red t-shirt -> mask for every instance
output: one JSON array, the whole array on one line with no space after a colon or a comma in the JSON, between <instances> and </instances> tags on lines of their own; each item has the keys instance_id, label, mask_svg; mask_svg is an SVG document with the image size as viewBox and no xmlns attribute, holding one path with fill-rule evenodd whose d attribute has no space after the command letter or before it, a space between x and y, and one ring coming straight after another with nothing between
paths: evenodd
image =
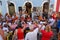
<instances>
[{"instance_id":1,"label":"red t-shirt","mask_svg":"<svg viewBox=\"0 0 60 40\"><path fill-rule=\"evenodd\" d=\"M24 39L24 33L21 28L19 28L17 34L18 40Z\"/></svg>"},{"instance_id":2,"label":"red t-shirt","mask_svg":"<svg viewBox=\"0 0 60 40\"><path fill-rule=\"evenodd\" d=\"M53 32L52 31L48 32L44 31L46 30L41 30L42 34L42 36L41 40L50 40L50 39L53 34Z\"/></svg>"}]
</instances>

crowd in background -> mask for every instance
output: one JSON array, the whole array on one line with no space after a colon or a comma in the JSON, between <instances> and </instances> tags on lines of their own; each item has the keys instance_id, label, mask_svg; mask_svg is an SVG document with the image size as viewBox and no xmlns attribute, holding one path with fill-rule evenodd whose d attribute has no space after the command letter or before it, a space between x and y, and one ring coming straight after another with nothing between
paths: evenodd
<instances>
[{"instance_id":1,"label":"crowd in background","mask_svg":"<svg viewBox=\"0 0 60 40\"><path fill-rule=\"evenodd\" d=\"M36 14L32 14L32 12L30 16L27 12L28 11L21 12L23 11L20 11L18 17L15 12L12 16L8 13L7 12L3 18L2 13L0 13L0 40L49 40L53 37L54 37L53 34L54 36L54 31L53 33L52 29L56 29L57 33L57 35L58 39L56 40L60 40L60 12L54 12L50 15L46 13L47 12L42 13L42 17L39 13L40 12L33 12ZM10 35L9 36L9 34L10 34ZM38 36L37 37L37 35L38 35ZM40 36L39 37L39 35L40 35ZM11 39L9 39L9 38L10 38Z\"/></svg>"}]
</instances>

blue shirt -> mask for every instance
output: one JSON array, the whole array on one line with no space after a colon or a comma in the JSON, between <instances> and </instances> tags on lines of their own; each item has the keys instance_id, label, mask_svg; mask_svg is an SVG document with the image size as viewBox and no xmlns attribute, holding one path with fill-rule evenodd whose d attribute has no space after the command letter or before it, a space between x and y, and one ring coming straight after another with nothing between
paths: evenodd
<instances>
[{"instance_id":1,"label":"blue shirt","mask_svg":"<svg viewBox=\"0 0 60 40\"><path fill-rule=\"evenodd\" d=\"M60 20L57 20L57 27L60 28Z\"/></svg>"}]
</instances>

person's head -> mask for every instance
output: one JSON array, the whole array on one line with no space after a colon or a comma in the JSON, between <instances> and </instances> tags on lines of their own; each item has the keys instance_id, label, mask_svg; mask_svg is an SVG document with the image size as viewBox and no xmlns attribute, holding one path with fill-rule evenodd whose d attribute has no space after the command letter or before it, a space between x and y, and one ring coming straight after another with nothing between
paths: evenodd
<instances>
[{"instance_id":1,"label":"person's head","mask_svg":"<svg viewBox=\"0 0 60 40\"><path fill-rule=\"evenodd\" d=\"M22 10L21 11L20 9L19 14L22 14Z\"/></svg>"},{"instance_id":2,"label":"person's head","mask_svg":"<svg viewBox=\"0 0 60 40\"><path fill-rule=\"evenodd\" d=\"M6 13L5 16L6 16L10 14Z\"/></svg>"},{"instance_id":3,"label":"person's head","mask_svg":"<svg viewBox=\"0 0 60 40\"><path fill-rule=\"evenodd\" d=\"M15 20L12 20L12 24L16 23L15 22Z\"/></svg>"},{"instance_id":4,"label":"person's head","mask_svg":"<svg viewBox=\"0 0 60 40\"><path fill-rule=\"evenodd\" d=\"M7 27L9 25L5 24L4 23L4 27Z\"/></svg>"},{"instance_id":5,"label":"person's head","mask_svg":"<svg viewBox=\"0 0 60 40\"><path fill-rule=\"evenodd\" d=\"M16 29L21 28L23 28L21 22L19 22L16 28Z\"/></svg>"},{"instance_id":6,"label":"person's head","mask_svg":"<svg viewBox=\"0 0 60 40\"><path fill-rule=\"evenodd\" d=\"M33 25L31 25L29 26L30 30L31 31L35 30L34 29Z\"/></svg>"},{"instance_id":7,"label":"person's head","mask_svg":"<svg viewBox=\"0 0 60 40\"><path fill-rule=\"evenodd\" d=\"M45 30L49 32L51 31L51 26L50 25L46 25L46 26Z\"/></svg>"}]
</instances>

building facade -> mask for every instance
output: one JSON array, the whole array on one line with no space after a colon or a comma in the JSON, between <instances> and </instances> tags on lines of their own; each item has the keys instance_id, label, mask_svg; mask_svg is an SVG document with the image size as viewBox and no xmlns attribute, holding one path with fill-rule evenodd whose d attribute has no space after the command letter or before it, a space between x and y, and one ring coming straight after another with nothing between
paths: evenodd
<instances>
[{"instance_id":1,"label":"building facade","mask_svg":"<svg viewBox=\"0 0 60 40\"><path fill-rule=\"evenodd\" d=\"M20 7L25 8L25 4L28 2L30 2L32 6L32 10L34 6L35 7L42 7L45 2L48 2L48 0L0 0L0 11L4 16L6 13L10 13L10 11L18 13L19 12L19 8L22 8ZM12 8L11 9L11 7L12 7Z\"/></svg>"}]
</instances>

